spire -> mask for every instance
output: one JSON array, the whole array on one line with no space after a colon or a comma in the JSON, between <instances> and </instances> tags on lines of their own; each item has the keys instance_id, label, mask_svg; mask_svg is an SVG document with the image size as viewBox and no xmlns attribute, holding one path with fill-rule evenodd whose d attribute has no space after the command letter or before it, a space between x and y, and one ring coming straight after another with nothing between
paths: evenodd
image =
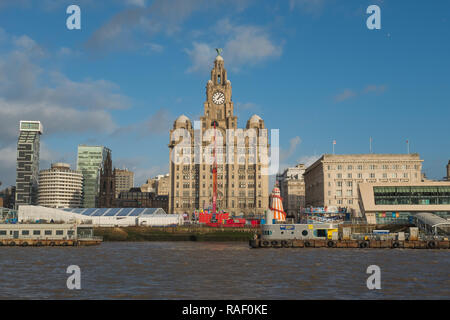
<instances>
[{"instance_id":1,"label":"spire","mask_svg":"<svg viewBox=\"0 0 450 320\"><path fill-rule=\"evenodd\" d=\"M214 62L214 67L211 72L211 81L212 81L214 85L226 85L227 81L227 73L225 68L224 67L224 60L221 54L223 50L220 48L216 48L217 55Z\"/></svg>"}]
</instances>

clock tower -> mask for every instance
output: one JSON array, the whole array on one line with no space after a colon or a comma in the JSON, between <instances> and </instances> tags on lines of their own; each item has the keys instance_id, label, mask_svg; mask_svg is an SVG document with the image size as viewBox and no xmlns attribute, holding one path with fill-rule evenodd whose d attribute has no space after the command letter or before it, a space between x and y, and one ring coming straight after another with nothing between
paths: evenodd
<instances>
[{"instance_id":1,"label":"clock tower","mask_svg":"<svg viewBox=\"0 0 450 320\"><path fill-rule=\"evenodd\" d=\"M214 65L211 71L211 76L206 85L206 100L204 104L204 113L200 118L200 128L196 127L187 116L181 115L176 119L170 132L169 153L170 165L169 213L187 213L191 215L194 211L212 209L215 202L219 211L223 210L234 216L242 215L251 216L262 216L269 205L268 196L268 176L262 174L262 167L267 166L256 153L265 145L260 145L260 137L264 135L265 127L263 119L255 114L247 122L246 127L241 129L237 128L237 118L234 114L234 105L232 99L232 87L227 75L220 49L216 49L218 54L214 61ZM218 147L217 154L224 156L215 164L211 164L202 157L196 159L195 152L199 145L203 148L207 147L210 140L204 141L196 141L196 137L203 139L205 134L213 127L216 123L217 132L222 132L224 148ZM190 138L190 148L186 147L181 152L174 147L181 141L173 135L179 128L189 132ZM233 144L234 160L227 157L227 144ZM253 133L256 139L256 147L248 144ZM234 130L234 137L229 142L227 129ZM244 137L244 144L238 144L238 135ZM184 157L185 152L190 153L192 157ZM182 163L175 161L183 159ZM207 152L206 148L201 151Z\"/></svg>"},{"instance_id":2,"label":"clock tower","mask_svg":"<svg viewBox=\"0 0 450 320\"><path fill-rule=\"evenodd\" d=\"M204 115L200 119L202 123L202 128L206 130L210 128L213 121L217 121L219 128L228 129L237 129L237 118L234 114L234 105L232 99L232 88L230 80L227 77L227 72L224 66L224 60L220 54L220 49L216 49L218 54L215 60L213 69L211 71L211 77L208 81L206 87L206 100L204 104Z\"/></svg>"}]
</instances>

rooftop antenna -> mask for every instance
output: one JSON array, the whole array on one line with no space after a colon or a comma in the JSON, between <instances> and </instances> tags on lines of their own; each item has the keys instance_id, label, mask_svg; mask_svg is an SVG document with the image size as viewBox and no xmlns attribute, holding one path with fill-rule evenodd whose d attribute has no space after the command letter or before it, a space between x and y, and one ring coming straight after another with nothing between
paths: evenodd
<instances>
[{"instance_id":1,"label":"rooftop antenna","mask_svg":"<svg viewBox=\"0 0 450 320\"><path fill-rule=\"evenodd\" d=\"M371 136L369 141L370 145L370 154L372 154L372 138Z\"/></svg>"}]
</instances>

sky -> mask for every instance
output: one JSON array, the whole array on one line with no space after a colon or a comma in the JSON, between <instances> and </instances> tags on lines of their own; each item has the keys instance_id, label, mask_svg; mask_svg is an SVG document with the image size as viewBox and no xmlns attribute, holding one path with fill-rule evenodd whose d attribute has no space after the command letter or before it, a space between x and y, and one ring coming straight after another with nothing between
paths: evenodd
<instances>
[{"instance_id":1,"label":"sky","mask_svg":"<svg viewBox=\"0 0 450 320\"><path fill-rule=\"evenodd\" d=\"M243 127L253 114L261 115L267 128L280 130L280 170L298 163L310 164L324 153L331 153L334 139L336 154L368 153L370 136L374 153L406 153L408 139L411 153L418 152L424 161L423 169L429 178L442 179L450 156L450 2L446 0L423 1L389 0L352 1L342 0L296 0L274 1L242 0L111 0L107 1L93 0L0 0L0 179L4 186L15 184L16 146L19 120L40 120L44 127L41 143L40 168L47 169L52 162L65 161L75 167L78 144L103 145L111 148L114 166L134 170L136 186L155 175L167 173L169 166L169 130L178 116L184 114L192 120L198 120L203 111L206 84L216 55L214 48L223 48L222 54L233 88L233 99L239 127ZM381 30L369 30L366 25L368 5L377 4L381 10ZM81 30L67 30L67 6L77 4L81 10Z\"/></svg>"}]
</instances>

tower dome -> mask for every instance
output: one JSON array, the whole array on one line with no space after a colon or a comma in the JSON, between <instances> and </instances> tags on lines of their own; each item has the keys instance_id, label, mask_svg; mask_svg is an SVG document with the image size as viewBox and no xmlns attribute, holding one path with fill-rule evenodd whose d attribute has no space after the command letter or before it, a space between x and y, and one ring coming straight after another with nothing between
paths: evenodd
<instances>
[{"instance_id":1,"label":"tower dome","mask_svg":"<svg viewBox=\"0 0 450 320\"><path fill-rule=\"evenodd\" d=\"M189 118L183 114L183 115L180 116L175 120L174 127L178 128L181 127L185 127L185 128L190 126L191 122Z\"/></svg>"},{"instance_id":2,"label":"tower dome","mask_svg":"<svg viewBox=\"0 0 450 320\"><path fill-rule=\"evenodd\" d=\"M264 124L260 125L263 120L262 119L262 118L255 114L247 121L247 129L252 128L264 128Z\"/></svg>"},{"instance_id":3,"label":"tower dome","mask_svg":"<svg viewBox=\"0 0 450 320\"><path fill-rule=\"evenodd\" d=\"M250 118L250 123L260 123L258 122L262 120L262 118L255 114Z\"/></svg>"}]
</instances>

